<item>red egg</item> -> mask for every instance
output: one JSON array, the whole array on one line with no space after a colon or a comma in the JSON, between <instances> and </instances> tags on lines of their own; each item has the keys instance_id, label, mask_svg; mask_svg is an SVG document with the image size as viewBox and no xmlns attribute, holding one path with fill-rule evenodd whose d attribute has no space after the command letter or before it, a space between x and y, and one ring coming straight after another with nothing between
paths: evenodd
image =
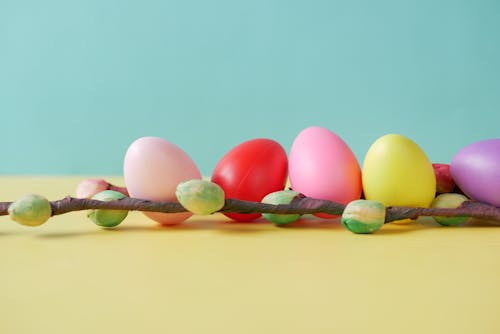
<instances>
[{"instance_id":1,"label":"red egg","mask_svg":"<svg viewBox=\"0 0 500 334\"><path fill-rule=\"evenodd\" d=\"M224 190L226 198L238 199L252 201L261 201L267 194L284 189L286 183L288 163L286 152L280 144L270 139L254 139L242 143L230 150L218 163L213 172L211 180L218 185ZM245 222L253 221L261 216L261 214L251 214L225 213L226 216L236 221Z\"/></svg>"}]
</instances>

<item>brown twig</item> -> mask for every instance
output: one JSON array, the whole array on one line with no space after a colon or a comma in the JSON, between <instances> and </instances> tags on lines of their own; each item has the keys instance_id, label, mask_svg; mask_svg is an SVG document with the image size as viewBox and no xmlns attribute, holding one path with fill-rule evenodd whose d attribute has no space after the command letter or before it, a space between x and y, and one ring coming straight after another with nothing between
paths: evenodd
<instances>
[{"instance_id":1,"label":"brown twig","mask_svg":"<svg viewBox=\"0 0 500 334\"><path fill-rule=\"evenodd\" d=\"M330 201L298 196L289 204L276 205L232 199L226 199L224 207L218 212L256 213L299 214L327 213L333 215L341 215L345 207L344 205ZM135 211L141 211L171 213L186 212L185 208L177 202L158 202L141 199L129 198L107 202L96 200L75 198L68 196L63 199L50 202L53 216L75 211L94 209L117 209ZM391 206L386 208L386 223L397 220L406 219L415 219L421 216L462 216L493 220L500 222L500 208L487 204L471 201L466 201L460 207L453 209L412 207ZM12 202L0 202L0 215L8 215L8 208Z\"/></svg>"}]
</instances>

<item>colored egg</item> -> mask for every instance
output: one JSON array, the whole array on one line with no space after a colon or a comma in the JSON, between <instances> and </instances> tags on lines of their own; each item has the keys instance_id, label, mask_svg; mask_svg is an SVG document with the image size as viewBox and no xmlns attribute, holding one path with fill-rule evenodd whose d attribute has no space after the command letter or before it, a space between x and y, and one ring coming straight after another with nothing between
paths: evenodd
<instances>
[{"instance_id":1,"label":"colored egg","mask_svg":"<svg viewBox=\"0 0 500 334\"><path fill-rule=\"evenodd\" d=\"M336 134L325 128L315 126L306 128L298 134L291 147L289 159L289 176L292 189L309 197L329 200L344 204L360 198L362 189L361 182L361 174L359 164L354 154L345 142ZM319 214L323 217L333 217L329 215Z\"/></svg>"},{"instance_id":2,"label":"colored egg","mask_svg":"<svg viewBox=\"0 0 500 334\"><path fill-rule=\"evenodd\" d=\"M371 146L366 154L363 165L362 174L363 189L366 199L378 201L387 206L429 207L435 196L436 188L436 179L432 165L425 153L417 144L407 137L397 134L388 134L376 140Z\"/></svg>"},{"instance_id":3,"label":"colored egg","mask_svg":"<svg viewBox=\"0 0 500 334\"><path fill-rule=\"evenodd\" d=\"M482 202L494 205L500 208L500 138L497 138L474 143L463 148L453 157L450 166L451 175L453 179L463 192L473 199Z\"/></svg>"},{"instance_id":4,"label":"colored egg","mask_svg":"<svg viewBox=\"0 0 500 334\"><path fill-rule=\"evenodd\" d=\"M260 202L267 194L284 189L287 176L287 167L288 163L286 153L280 144L270 139L253 139L240 144L226 153L216 166L212 174L211 181L219 185L224 191L227 199L229 198ZM234 220L244 222L252 221L260 217L260 214L225 213L226 216Z\"/></svg>"},{"instance_id":5,"label":"colored egg","mask_svg":"<svg viewBox=\"0 0 500 334\"><path fill-rule=\"evenodd\" d=\"M125 183L131 197L157 201L177 201L175 192L178 184L191 179L201 179L201 173L193 161L184 151L174 144L161 138L155 137L142 137L133 142L127 150L124 160L124 175ZM162 213L153 213L145 212L146 216L164 225L178 224L190 217L193 213L174 213L170 214Z\"/></svg>"}]
</instances>

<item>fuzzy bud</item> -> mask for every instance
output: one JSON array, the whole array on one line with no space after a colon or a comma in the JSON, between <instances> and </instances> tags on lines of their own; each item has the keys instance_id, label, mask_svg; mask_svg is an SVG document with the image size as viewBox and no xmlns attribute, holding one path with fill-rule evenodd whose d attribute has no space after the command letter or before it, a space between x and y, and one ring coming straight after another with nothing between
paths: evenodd
<instances>
[{"instance_id":1,"label":"fuzzy bud","mask_svg":"<svg viewBox=\"0 0 500 334\"><path fill-rule=\"evenodd\" d=\"M76 198L91 198L98 193L108 189L109 183L102 179L88 179L80 182L77 187L76 192Z\"/></svg>"},{"instance_id":2,"label":"fuzzy bud","mask_svg":"<svg viewBox=\"0 0 500 334\"><path fill-rule=\"evenodd\" d=\"M34 194L28 194L9 205L8 211L10 218L22 225L29 226L38 226L46 222L51 217L52 211L49 200L42 196Z\"/></svg>"},{"instance_id":3,"label":"fuzzy bud","mask_svg":"<svg viewBox=\"0 0 500 334\"><path fill-rule=\"evenodd\" d=\"M290 204L293 199L300 194L296 192L291 190L283 190L281 191L277 191L269 194L264 197L261 202L264 203L276 205L283 204ZM301 215L299 214L279 214L263 213L263 217L273 223L277 225L285 225L293 222L299 219Z\"/></svg>"},{"instance_id":4,"label":"fuzzy bud","mask_svg":"<svg viewBox=\"0 0 500 334\"><path fill-rule=\"evenodd\" d=\"M208 215L218 211L225 205L225 194L222 188L218 185L210 181L197 179L193 179L179 184L176 189L176 196L180 204L187 210L198 215Z\"/></svg>"},{"instance_id":5,"label":"fuzzy bud","mask_svg":"<svg viewBox=\"0 0 500 334\"><path fill-rule=\"evenodd\" d=\"M441 194L436 197L432 202L431 207L436 208L456 208L460 206L464 202L469 199L465 196L460 194L454 193L447 193L445 194ZM433 218L440 224L444 226L454 226L463 224L469 217L457 216L459 217L452 217L434 216Z\"/></svg>"},{"instance_id":6,"label":"fuzzy bud","mask_svg":"<svg viewBox=\"0 0 500 334\"><path fill-rule=\"evenodd\" d=\"M93 209L95 210L90 210L87 216L97 225L103 227L114 227L118 225L126 218L128 214L128 210L121 210L99 209ZM94 195L92 199L103 201L108 201L119 200L126 197L122 193L115 191L110 190L106 190L101 192Z\"/></svg>"},{"instance_id":7,"label":"fuzzy bud","mask_svg":"<svg viewBox=\"0 0 500 334\"><path fill-rule=\"evenodd\" d=\"M344 209L341 220L342 225L352 232L358 234L367 234L374 233L382 227L385 221L385 213L386 215L385 207L382 203L371 200L356 200L349 203Z\"/></svg>"}]
</instances>

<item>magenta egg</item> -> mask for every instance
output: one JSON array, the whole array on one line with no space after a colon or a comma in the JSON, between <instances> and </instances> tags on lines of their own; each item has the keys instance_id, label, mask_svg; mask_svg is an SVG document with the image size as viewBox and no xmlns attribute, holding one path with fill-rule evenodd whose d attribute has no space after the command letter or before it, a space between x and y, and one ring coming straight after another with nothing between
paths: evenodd
<instances>
[{"instance_id":1,"label":"magenta egg","mask_svg":"<svg viewBox=\"0 0 500 334\"><path fill-rule=\"evenodd\" d=\"M450 171L453 179L460 189L472 199L500 207L500 139L494 139L486 140L474 143L463 148L453 157L450 166Z\"/></svg>"},{"instance_id":2,"label":"magenta egg","mask_svg":"<svg viewBox=\"0 0 500 334\"><path fill-rule=\"evenodd\" d=\"M312 198L324 199L346 204L355 199L359 199L362 191L360 166L355 156L349 147L339 136L325 128L315 126L307 128L298 134L292 145L289 158L289 175L292 189Z\"/></svg>"}]
</instances>

